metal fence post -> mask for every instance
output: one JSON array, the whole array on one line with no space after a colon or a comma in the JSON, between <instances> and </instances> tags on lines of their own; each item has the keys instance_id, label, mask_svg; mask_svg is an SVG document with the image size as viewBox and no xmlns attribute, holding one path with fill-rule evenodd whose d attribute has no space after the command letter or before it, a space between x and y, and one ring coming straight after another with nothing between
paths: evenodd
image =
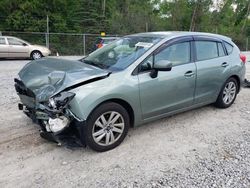
<instances>
[{"instance_id":1,"label":"metal fence post","mask_svg":"<svg viewBox=\"0 0 250 188\"><path fill-rule=\"evenodd\" d=\"M83 49L84 57L86 54L86 36L87 35L83 34Z\"/></svg>"},{"instance_id":2,"label":"metal fence post","mask_svg":"<svg viewBox=\"0 0 250 188\"><path fill-rule=\"evenodd\" d=\"M46 47L48 46L47 33L45 33L45 37Z\"/></svg>"},{"instance_id":3,"label":"metal fence post","mask_svg":"<svg viewBox=\"0 0 250 188\"><path fill-rule=\"evenodd\" d=\"M248 51L248 36L246 39L246 51Z\"/></svg>"}]
</instances>

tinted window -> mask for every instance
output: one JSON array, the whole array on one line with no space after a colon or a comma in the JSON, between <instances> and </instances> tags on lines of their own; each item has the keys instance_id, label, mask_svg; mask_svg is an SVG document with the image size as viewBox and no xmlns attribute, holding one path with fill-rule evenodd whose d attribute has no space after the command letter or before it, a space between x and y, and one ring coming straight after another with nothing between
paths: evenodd
<instances>
[{"instance_id":1,"label":"tinted window","mask_svg":"<svg viewBox=\"0 0 250 188\"><path fill-rule=\"evenodd\" d=\"M217 42L211 41L197 41L195 42L197 58L198 61L203 60L211 59L214 58L218 57L218 55Z\"/></svg>"},{"instance_id":2,"label":"tinted window","mask_svg":"<svg viewBox=\"0 0 250 188\"><path fill-rule=\"evenodd\" d=\"M8 38L9 45L21 45L24 43L22 41L12 38Z\"/></svg>"},{"instance_id":3,"label":"tinted window","mask_svg":"<svg viewBox=\"0 0 250 188\"><path fill-rule=\"evenodd\" d=\"M154 59L155 63L156 61L165 60L171 61L173 64L173 66L175 66L183 64L190 62L191 58L190 53L190 43L188 42L184 42L182 43L174 44L170 46L169 46L155 55ZM151 55L143 61L144 62L140 65L139 72L143 72L151 70L153 66L153 55Z\"/></svg>"},{"instance_id":4,"label":"tinted window","mask_svg":"<svg viewBox=\"0 0 250 188\"><path fill-rule=\"evenodd\" d=\"M116 40L117 39L103 39L103 43L106 44L108 44Z\"/></svg>"},{"instance_id":5,"label":"tinted window","mask_svg":"<svg viewBox=\"0 0 250 188\"><path fill-rule=\"evenodd\" d=\"M154 61L156 62L162 60L167 60L171 62L172 62L173 66L184 64L190 62L190 42L182 42L184 43L180 43L174 44L161 51L157 54L156 53Z\"/></svg>"},{"instance_id":6,"label":"tinted window","mask_svg":"<svg viewBox=\"0 0 250 188\"><path fill-rule=\"evenodd\" d=\"M6 44L5 38L0 38L0 44Z\"/></svg>"},{"instance_id":7,"label":"tinted window","mask_svg":"<svg viewBox=\"0 0 250 188\"><path fill-rule=\"evenodd\" d=\"M229 54L231 54L233 50L233 46L230 44L226 42L225 41L225 46L228 53Z\"/></svg>"},{"instance_id":8,"label":"tinted window","mask_svg":"<svg viewBox=\"0 0 250 188\"><path fill-rule=\"evenodd\" d=\"M223 48L222 43L219 42L217 43L218 47L218 53L220 57L223 56L225 56L225 52Z\"/></svg>"}]
</instances>

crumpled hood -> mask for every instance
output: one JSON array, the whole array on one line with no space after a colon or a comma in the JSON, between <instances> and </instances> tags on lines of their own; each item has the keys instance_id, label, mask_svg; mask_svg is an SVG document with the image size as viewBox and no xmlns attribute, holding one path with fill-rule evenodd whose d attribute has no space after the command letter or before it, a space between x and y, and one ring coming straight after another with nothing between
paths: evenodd
<instances>
[{"instance_id":1,"label":"crumpled hood","mask_svg":"<svg viewBox=\"0 0 250 188\"><path fill-rule=\"evenodd\" d=\"M79 61L74 61L61 59L51 58L43 58L38 60L32 61L24 66L18 75L26 87L30 89L34 92L36 96L36 100L41 102L42 101L48 100L48 98L62 91L63 90L78 84L83 83L90 80L100 78L104 78L108 76L109 72L93 66L85 64Z\"/></svg>"}]
</instances>

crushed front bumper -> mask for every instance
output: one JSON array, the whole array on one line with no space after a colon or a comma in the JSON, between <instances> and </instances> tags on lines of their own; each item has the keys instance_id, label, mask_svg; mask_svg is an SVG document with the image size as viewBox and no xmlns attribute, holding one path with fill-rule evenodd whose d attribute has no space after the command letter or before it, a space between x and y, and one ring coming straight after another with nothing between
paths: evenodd
<instances>
[{"instance_id":1,"label":"crushed front bumper","mask_svg":"<svg viewBox=\"0 0 250 188\"><path fill-rule=\"evenodd\" d=\"M18 104L18 109L24 112L29 118L33 120L33 122L37 124L41 127L40 134L41 137L50 141L56 142L58 145L75 146L86 146L85 136L86 128L85 121L78 118L72 113L70 109L64 109L64 115L61 111L60 116L65 115L70 120L68 125L59 132L52 132L49 127L49 119L53 119L59 117L58 112L48 108L48 107L43 104L36 104L35 94L22 83L23 82L15 78L15 88L18 95L20 99L21 103Z\"/></svg>"}]
</instances>

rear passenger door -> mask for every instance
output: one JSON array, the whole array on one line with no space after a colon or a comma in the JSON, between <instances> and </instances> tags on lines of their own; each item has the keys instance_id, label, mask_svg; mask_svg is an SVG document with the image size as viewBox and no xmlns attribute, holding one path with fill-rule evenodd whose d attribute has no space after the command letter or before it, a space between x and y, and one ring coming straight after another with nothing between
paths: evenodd
<instances>
[{"instance_id":1,"label":"rear passenger door","mask_svg":"<svg viewBox=\"0 0 250 188\"><path fill-rule=\"evenodd\" d=\"M226 51L224 45L222 41L218 39L209 37L194 37L195 48L196 58L197 75L195 95L195 104L200 103L204 103L215 102L217 98L222 86L226 80L229 75L230 70L230 66L228 56L226 55Z\"/></svg>"},{"instance_id":2,"label":"rear passenger door","mask_svg":"<svg viewBox=\"0 0 250 188\"><path fill-rule=\"evenodd\" d=\"M0 37L0 58L7 58L8 56L8 48L7 43L5 37Z\"/></svg>"}]
</instances>

